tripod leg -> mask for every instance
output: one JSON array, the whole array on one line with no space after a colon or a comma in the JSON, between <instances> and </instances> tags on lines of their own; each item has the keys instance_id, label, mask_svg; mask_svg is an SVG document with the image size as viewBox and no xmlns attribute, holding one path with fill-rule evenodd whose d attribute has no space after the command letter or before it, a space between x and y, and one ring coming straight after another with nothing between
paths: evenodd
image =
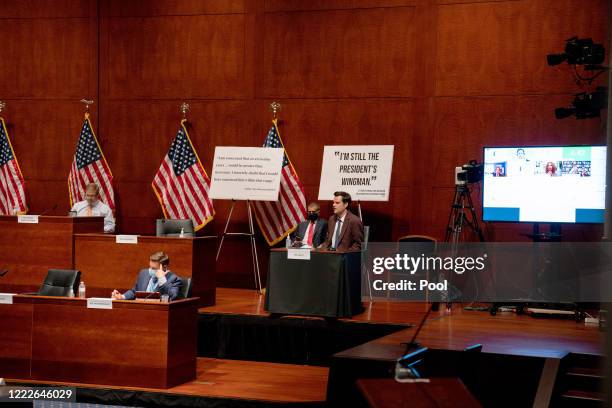
<instances>
[{"instance_id":1,"label":"tripod leg","mask_svg":"<svg viewBox=\"0 0 612 408\"><path fill-rule=\"evenodd\" d=\"M217 262L223 245L224 239L227 233L228 228L234 208L235 204L235 200L232 200L232 202L228 216L225 226L218 249L216 256L216 260Z\"/></svg>"},{"instance_id":2,"label":"tripod leg","mask_svg":"<svg viewBox=\"0 0 612 408\"><path fill-rule=\"evenodd\" d=\"M455 223L454 221L456 217L456 212L457 208L456 207L458 198L459 190L458 192L458 187L457 185L455 191L454 195L453 202L451 205L451 209L449 214L449 218L447 224L447 228L445 233L445 237L444 241L449 243L451 236L451 235L454 229Z\"/></svg>"},{"instance_id":3,"label":"tripod leg","mask_svg":"<svg viewBox=\"0 0 612 408\"><path fill-rule=\"evenodd\" d=\"M472 226L473 230L477 233L478 236L480 241L485 242L484 235L481 228L480 227L477 215L472 200L470 191L468 189L468 193L467 195L472 221Z\"/></svg>"}]
</instances>

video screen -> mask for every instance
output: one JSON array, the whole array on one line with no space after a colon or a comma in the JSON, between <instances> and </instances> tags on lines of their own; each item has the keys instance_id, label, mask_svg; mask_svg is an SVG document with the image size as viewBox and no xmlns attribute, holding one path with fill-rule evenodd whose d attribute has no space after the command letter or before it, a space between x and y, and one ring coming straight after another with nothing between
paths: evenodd
<instances>
[{"instance_id":1,"label":"video screen","mask_svg":"<svg viewBox=\"0 0 612 408\"><path fill-rule=\"evenodd\" d=\"M489 221L567 223L604 223L605 205L606 146L518 147L484 147L483 221Z\"/></svg>"}]
</instances>

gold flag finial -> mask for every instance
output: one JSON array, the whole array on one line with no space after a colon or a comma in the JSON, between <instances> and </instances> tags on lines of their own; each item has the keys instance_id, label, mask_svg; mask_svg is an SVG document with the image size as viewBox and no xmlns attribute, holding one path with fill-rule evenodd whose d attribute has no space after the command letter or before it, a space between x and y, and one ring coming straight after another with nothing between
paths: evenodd
<instances>
[{"instance_id":1,"label":"gold flag finial","mask_svg":"<svg viewBox=\"0 0 612 408\"><path fill-rule=\"evenodd\" d=\"M79 101L85 104L85 110L87 114L89 111L89 106L95 103L94 102L93 100L88 100L84 98Z\"/></svg>"},{"instance_id":2,"label":"gold flag finial","mask_svg":"<svg viewBox=\"0 0 612 408\"><path fill-rule=\"evenodd\" d=\"M0 115L6 106L6 103L2 101L0 101Z\"/></svg>"},{"instance_id":3,"label":"gold flag finial","mask_svg":"<svg viewBox=\"0 0 612 408\"><path fill-rule=\"evenodd\" d=\"M273 119L276 119L277 117L277 113L281 111L282 107L283 106L279 103L275 101L270 104L269 108L273 115Z\"/></svg>"},{"instance_id":4,"label":"gold flag finial","mask_svg":"<svg viewBox=\"0 0 612 408\"><path fill-rule=\"evenodd\" d=\"M183 119L187 120L186 119L187 113L190 109L190 105L186 102L182 102L180 106L180 110L183 115Z\"/></svg>"}]
</instances>

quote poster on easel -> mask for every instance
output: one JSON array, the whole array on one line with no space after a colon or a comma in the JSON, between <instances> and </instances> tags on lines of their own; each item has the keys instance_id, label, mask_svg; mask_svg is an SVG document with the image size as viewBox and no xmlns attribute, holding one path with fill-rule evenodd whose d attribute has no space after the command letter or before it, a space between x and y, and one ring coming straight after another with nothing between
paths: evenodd
<instances>
[{"instance_id":1,"label":"quote poster on easel","mask_svg":"<svg viewBox=\"0 0 612 408\"><path fill-rule=\"evenodd\" d=\"M284 149L280 148L248 147L216 146L215 150L211 181L210 196L214 199L263 201L277 201L279 193L282 162Z\"/></svg>"},{"instance_id":2,"label":"quote poster on easel","mask_svg":"<svg viewBox=\"0 0 612 408\"><path fill-rule=\"evenodd\" d=\"M323 200L330 200L336 191L347 191L355 201L388 201L393 160L394 145L353 145L351 146L324 146L323 160L318 199Z\"/></svg>"}]
</instances>

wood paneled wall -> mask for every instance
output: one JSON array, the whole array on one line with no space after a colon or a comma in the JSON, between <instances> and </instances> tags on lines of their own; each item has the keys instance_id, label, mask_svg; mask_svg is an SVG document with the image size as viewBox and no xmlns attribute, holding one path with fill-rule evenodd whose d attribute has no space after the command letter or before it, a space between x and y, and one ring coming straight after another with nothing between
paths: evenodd
<instances>
[{"instance_id":1,"label":"wood paneled wall","mask_svg":"<svg viewBox=\"0 0 612 408\"><path fill-rule=\"evenodd\" d=\"M604 0L525 0L521 1L411 0L47 0L14 1L0 2L0 36L3 40L0 62L0 99L9 102L4 114L26 180L30 210L38 213L58 203L58 215L69 208L66 179L82 119L81 97L96 99L91 118L115 178L118 204L118 225L121 232L152 234L161 211L149 184L180 123L179 103L190 101L191 136L206 169L210 170L215 145L260 145L270 125L269 102L276 100L282 103L280 132L311 201L317 197L323 146L327 144L392 144L396 146L390 203L363 203L365 223L373 226L373 240L392 240L405 233L422 233L443 237L452 198L454 166L480 158L483 145L510 144L605 143L605 121L555 120L553 108L568 105L577 89L567 66L547 67L544 55L562 50L565 39L575 35L593 37L595 41L607 43L608 2ZM249 257L247 241L233 239L228 241L217 269L222 286L251 286L252 282ZM522 240L530 225L492 224L485 226L489 240ZM221 233L231 203L216 200L217 219L203 230L203 234ZM573 239L593 238L601 234L601 227L569 227L564 230ZM241 204L236 209L231 229L246 230L246 210ZM263 272L267 264L265 242L259 240Z\"/></svg>"}]
</instances>

